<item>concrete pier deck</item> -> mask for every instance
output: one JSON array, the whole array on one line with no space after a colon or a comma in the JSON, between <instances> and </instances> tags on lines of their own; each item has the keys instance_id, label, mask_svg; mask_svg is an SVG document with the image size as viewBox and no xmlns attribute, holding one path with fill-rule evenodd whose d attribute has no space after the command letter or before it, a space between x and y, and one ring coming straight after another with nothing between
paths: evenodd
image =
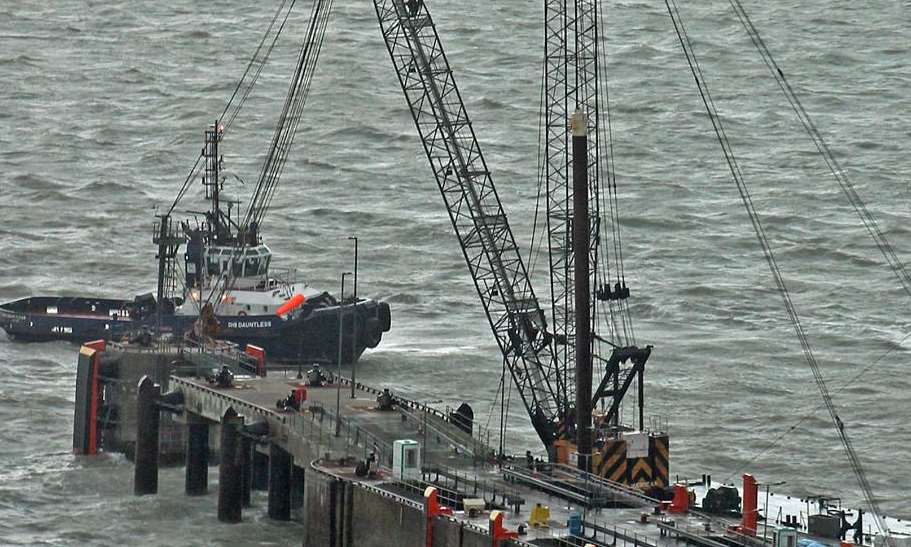
<instances>
[{"instance_id":1,"label":"concrete pier deck","mask_svg":"<svg viewBox=\"0 0 911 547\"><path fill-rule=\"evenodd\" d=\"M217 423L230 407L244 417L247 423L261 421L267 423L271 441L280 445L297 459L303 461L314 456L336 458L347 456L364 458L373 450L381 463L391 464L391 448L394 440L409 439L421 442L423 460L451 466L467 466L494 453L479 440L450 424L443 413L411 401L398 398L394 410L378 410L377 405L378 391L362 385L356 385L352 399L350 384L345 378L338 382L330 376L328 383L320 387L308 387L302 378L274 375L267 377L237 377L230 388L219 388L202 379L174 376L170 378L171 389L182 391L186 410ZM299 387L306 388L306 398L299 411L285 411L277 408L277 402Z\"/></svg>"},{"instance_id":2,"label":"concrete pier deck","mask_svg":"<svg viewBox=\"0 0 911 547\"><path fill-rule=\"evenodd\" d=\"M142 364L146 370L162 372L163 365L181 373L156 377L166 392L147 377L140 384L139 422L150 423L148 409L174 416L175 424L186 428L187 495L203 495L208 487L208 449L219 445L219 521L240 522L252 488L269 490L268 516L276 520L303 519L304 546L354 547L423 546L432 547L504 547L508 545L622 547L679 547L681 543L705 547L786 545L771 542L779 531L808 539L806 520L812 508L806 501L771 494L769 511L801 515L801 525L788 527L773 513L766 529L761 518L754 535L738 531L739 517L709 515L696 510L670 514L668 504L650 498L635 488L596 477L567 466L534 463L530 468L523 458L499 458L476 425L456 422L450 413L395 395L392 407L383 409L377 399L381 391L330 374L322 386L310 386L293 371L269 371L267 377L245 376L236 370L231 386L221 387L201 375L218 370L182 362L171 353L143 361L148 352L132 354L129 350L112 356L121 368ZM158 430L152 432L136 427L137 446L149 446L136 463L152 461L155 469L137 469L137 494L156 493L157 461L146 457L157 452ZM415 441L420 448L419 463L407 476L395 468L393 450L395 441ZM299 388L307 389L299 409L284 410L279 403ZM911 525L889 518L890 529L911 539ZM699 502L708 490L699 484L690 486ZM841 547L838 539L812 537L829 547ZM364 473L363 461L371 461L370 473ZM873 536L866 536L863 544L872 545Z\"/></svg>"},{"instance_id":3,"label":"concrete pier deck","mask_svg":"<svg viewBox=\"0 0 911 547\"><path fill-rule=\"evenodd\" d=\"M349 380L330 376L325 386L309 387L292 373L281 376L235 378L233 387L218 388L203 379L171 376L170 387L182 393L185 411L218 423L230 408L243 417L245 424L267 423L268 441L291 454L295 464L307 469L307 535L311 544L365 545L405 545L422 535L426 487L436 487L442 504L453 511L436 517L443 536L455 534L446 527L459 529L457 546L491 545L490 511L499 510L505 530L523 532L508 542L513 545L580 545L581 536L592 545L623 545L633 547L669 547L683 542L704 547L721 547L731 540L748 545L763 545L762 538L747 537L734 530L739 521L694 511L682 514L655 513L660 503L629 487L579 473L569 467L549 466L540 470L526 468L525 463L495 461L495 451L476 436L456 427L443 412L397 396L393 410L379 410L377 402L378 390L356 384L353 397ZM391 472L393 442L404 439L417 441L421 448L421 475L408 478L397 477ZM383 530L399 539L393 541L357 531L351 520L380 523L398 513L398 528ZM276 403L298 387L306 387L307 395L299 411L280 411ZM379 469L368 477L356 475L355 464L371 453L375 453ZM466 509L475 498L486 508L480 512ZM568 523L576 517L582 524L582 535ZM539 508L546 508L544 519L534 517ZM779 526L771 522L768 531L769 538ZM342 500L355 515L344 515ZM415 513L410 522L404 513ZM839 541L823 542L836 547Z\"/></svg>"}]
</instances>

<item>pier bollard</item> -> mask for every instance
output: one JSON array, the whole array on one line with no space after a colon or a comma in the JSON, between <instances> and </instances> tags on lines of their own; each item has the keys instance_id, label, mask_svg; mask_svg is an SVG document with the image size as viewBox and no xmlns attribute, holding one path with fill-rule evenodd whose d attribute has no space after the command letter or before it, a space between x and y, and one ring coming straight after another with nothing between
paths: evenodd
<instances>
[{"instance_id":1,"label":"pier bollard","mask_svg":"<svg viewBox=\"0 0 911 547\"><path fill-rule=\"evenodd\" d=\"M227 523L236 523L241 521L242 511L242 497L240 439L239 433L244 419L236 414L232 407L224 413L221 424L221 457L219 472L218 520Z\"/></svg>"},{"instance_id":2,"label":"pier bollard","mask_svg":"<svg viewBox=\"0 0 911 547\"><path fill-rule=\"evenodd\" d=\"M187 414L187 435L185 479L185 493L189 496L198 496L207 494L208 477L209 431L208 422L200 416Z\"/></svg>"},{"instance_id":3,"label":"pier bollard","mask_svg":"<svg viewBox=\"0 0 911 547\"><path fill-rule=\"evenodd\" d=\"M444 515L452 515L452 508L443 507L439 504L438 497L438 491L436 487L428 486L424 492L424 508L423 506L425 521L425 547L432 547L433 543L433 523L437 516Z\"/></svg>"},{"instance_id":4,"label":"pier bollard","mask_svg":"<svg viewBox=\"0 0 911 547\"><path fill-rule=\"evenodd\" d=\"M255 450L255 443L247 436L241 436L241 459L242 505L244 507L251 507L251 495L253 475L252 473L253 459L253 453Z\"/></svg>"},{"instance_id":5,"label":"pier bollard","mask_svg":"<svg viewBox=\"0 0 911 547\"><path fill-rule=\"evenodd\" d=\"M503 547L507 540L518 539L518 533L507 530L504 526L504 512L496 510L490 513L489 518L489 532L491 539L491 547Z\"/></svg>"},{"instance_id":6,"label":"pier bollard","mask_svg":"<svg viewBox=\"0 0 911 547\"><path fill-rule=\"evenodd\" d=\"M290 520L290 512L291 474L292 458L290 454L279 446L273 443L270 447L269 464L269 481L268 514L271 519L285 521Z\"/></svg>"},{"instance_id":7,"label":"pier bollard","mask_svg":"<svg viewBox=\"0 0 911 547\"><path fill-rule=\"evenodd\" d=\"M156 494L158 489L159 443L159 431L160 417L157 403L161 393L161 386L156 384L147 376L143 376L138 384L137 397L137 427L134 460L134 495Z\"/></svg>"},{"instance_id":8,"label":"pier bollard","mask_svg":"<svg viewBox=\"0 0 911 547\"><path fill-rule=\"evenodd\" d=\"M265 454L261 452L254 446L252 452L252 489L262 491L268 489L269 477L269 457Z\"/></svg>"},{"instance_id":9,"label":"pier bollard","mask_svg":"<svg viewBox=\"0 0 911 547\"><path fill-rule=\"evenodd\" d=\"M304 498L305 476L305 469L293 463L291 471L291 495L290 502L292 510L301 508L303 506Z\"/></svg>"}]
</instances>

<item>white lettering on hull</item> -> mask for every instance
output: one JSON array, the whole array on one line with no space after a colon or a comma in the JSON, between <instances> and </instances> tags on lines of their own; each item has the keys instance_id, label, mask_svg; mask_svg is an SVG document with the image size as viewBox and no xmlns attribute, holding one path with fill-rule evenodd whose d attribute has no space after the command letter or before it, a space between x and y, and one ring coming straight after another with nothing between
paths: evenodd
<instances>
[{"instance_id":1,"label":"white lettering on hull","mask_svg":"<svg viewBox=\"0 0 911 547\"><path fill-rule=\"evenodd\" d=\"M272 322L267 320L260 321L227 321L227 327L235 329L258 328L272 328Z\"/></svg>"}]
</instances>

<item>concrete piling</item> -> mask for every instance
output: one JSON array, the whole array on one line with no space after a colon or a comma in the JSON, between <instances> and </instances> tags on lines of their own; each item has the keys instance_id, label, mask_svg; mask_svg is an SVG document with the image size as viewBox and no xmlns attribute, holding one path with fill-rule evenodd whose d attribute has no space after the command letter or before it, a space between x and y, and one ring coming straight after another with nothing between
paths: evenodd
<instances>
[{"instance_id":1,"label":"concrete piling","mask_svg":"<svg viewBox=\"0 0 911 547\"><path fill-rule=\"evenodd\" d=\"M193 415L187 415L187 443L186 450L185 491L187 496L198 496L207 494L208 475L209 431L209 425L203 418Z\"/></svg>"},{"instance_id":2,"label":"concrete piling","mask_svg":"<svg viewBox=\"0 0 911 547\"><path fill-rule=\"evenodd\" d=\"M251 495L253 475L252 473L253 461L253 453L255 450L255 444L251 438L247 436L241 436L241 461L242 507L251 507Z\"/></svg>"},{"instance_id":3,"label":"concrete piling","mask_svg":"<svg viewBox=\"0 0 911 547\"><path fill-rule=\"evenodd\" d=\"M303 506L305 481L305 469L295 464L291 468L291 493L290 502L292 510L298 509Z\"/></svg>"},{"instance_id":4,"label":"concrete piling","mask_svg":"<svg viewBox=\"0 0 911 547\"><path fill-rule=\"evenodd\" d=\"M270 444L269 467L269 481L268 514L271 519L285 521L290 520L291 499L291 477L292 457L286 450L275 444Z\"/></svg>"},{"instance_id":5,"label":"concrete piling","mask_svg":"<svg viewBox=\"0 0 911 547\"><path fill-rule=\"evenodd\" d=\"M242 494L240 440L240 429L243 423L243 418L237 415L233 408L228 408L223 416L221 424L221 458L219 472L218 520L227 523L236 523L241 521L242 513Z\"/></svg>"},{"instance_id":6,"label":"concrete piling","mask_svg":"<svg viewBox=\"0 0 911 547\"><path fill-rule=\"evenodd\" d=\"M137 397L137 414L136 418L137 426L134 461L134 493L137 495L156 494L158 489L159 443L159 430L160 416L157 404L161 394L161 387L153 382L148 376L143 376L138 384Z\"/></svg>"},{"instance_id":7,"label":"concrete piling","mask_svg":"<svg viewBox=\"0 0 911 547\"><path fill-rule=\"evenodd\" d=\"M268 489L269 479L269 457L265 454L261 452L254 446L253 450L252 465L252 490L264 491Z\"/></svg>"}]
</instances>

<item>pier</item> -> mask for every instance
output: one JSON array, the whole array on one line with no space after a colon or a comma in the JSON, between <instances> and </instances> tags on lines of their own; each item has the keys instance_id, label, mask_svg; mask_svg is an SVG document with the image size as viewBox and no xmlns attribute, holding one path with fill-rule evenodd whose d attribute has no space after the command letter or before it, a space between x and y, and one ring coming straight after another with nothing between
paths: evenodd
<instances>
[{"instance_id":1,"label":"pier","mask_svg":"<svg viewBox=\"0 0 911 547\"><path fill-rule=\"evenodd\" d=\"M350 547L423 546L469 547L518 545L595 547L758 546L790 547L787 541L811 537L810 501L774 495L768 509L776 520L759 525L756 501L740 515L716 516L697 509L691 501L703 501L709 492L710 478L695 482L677 481L674 500L656 500L635 487L612 481L569 466L498 455L483 430L473 423L471 408L444 411L314 368L306 371L276 370L227 352L200 353L169 348L140 348L120 345L88 344L80 350L74 449L81 453L126 450L135 462L134 491L138 496L157 494L159 464L181 461L185 467L185 494L198 497L217 487L217 504L212 509L213 518L227 525L245 520L245 512L263 510L251 506L251 491L267 491L266 515L273 520L302 522L298 537L288 539L309 546ZM98 431L99 413L117 404L118 426ZM893 533L911 534L909 525L889 518ZM837 537L812 538L826 546L843 547ZM210 464L217 463L217 483L210 483ZM181 458L175 458L175 439L181 440ZM861 543L871 545L873 536L864 536ZM130 390L123 379L136 380Z\"/></svg>"}]
</instances>

